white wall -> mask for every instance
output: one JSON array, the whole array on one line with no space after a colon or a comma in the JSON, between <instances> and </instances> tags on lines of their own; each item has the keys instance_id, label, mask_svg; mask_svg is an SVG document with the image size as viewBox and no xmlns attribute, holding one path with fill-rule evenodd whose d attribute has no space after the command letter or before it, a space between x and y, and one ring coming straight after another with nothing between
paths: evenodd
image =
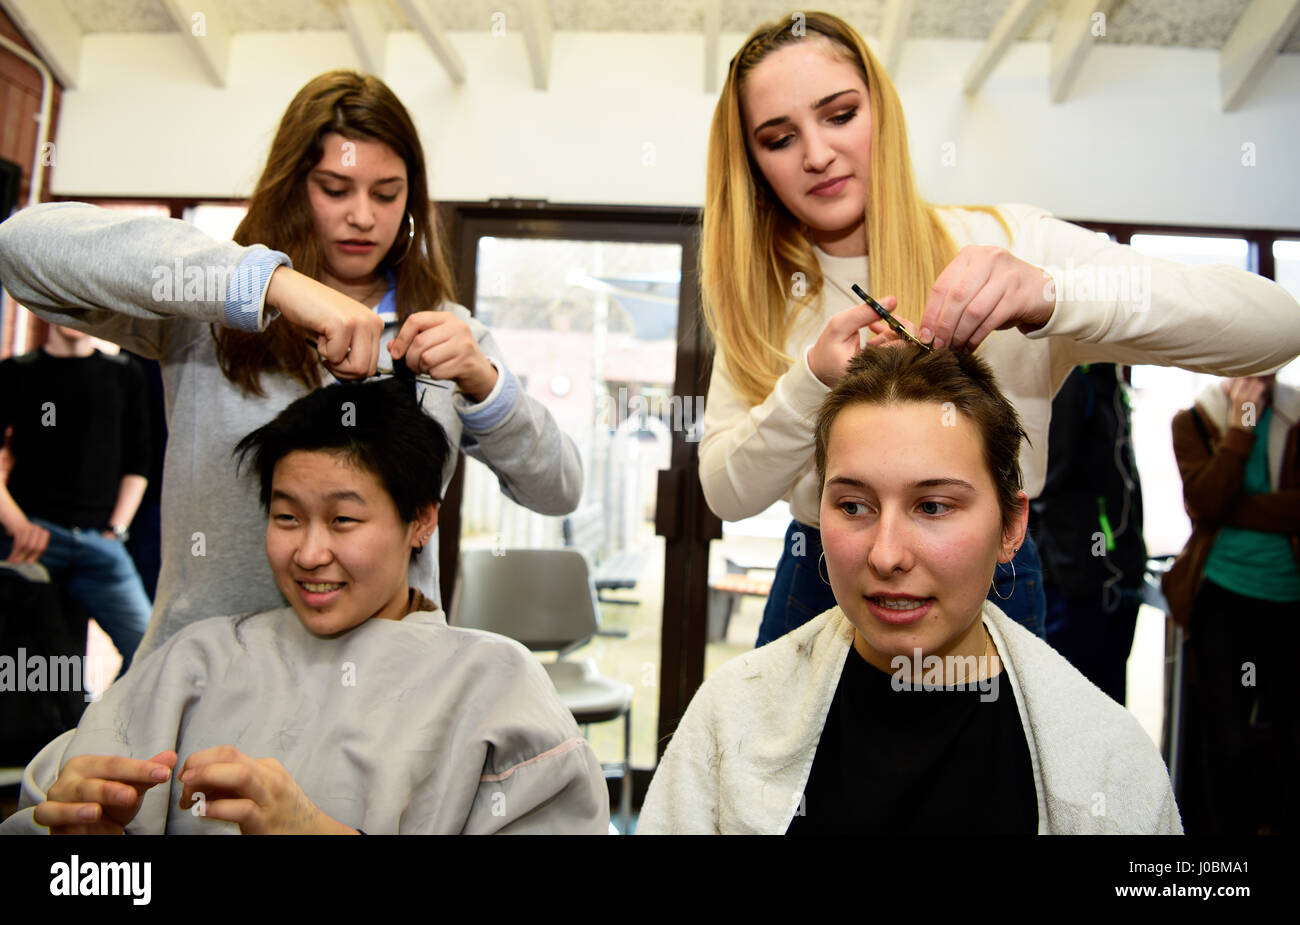
<instances>
[{"instance_id":1,"label":"white wall","mask_svg":"<svg viewBox=\"0 0 1300 925\"><path fill-rule=\"evenodd\" d=\"M1280 56L1237 113L1218 112L1217 54L1211 51L1102 46L1094 49L1066 104L1048 103L1046 43L1019 43L970 100L960 93L961 80L980 43L916 39L907 44L896 78L907 114L913 155L923 193L938 202L1026 201L1078 218L1300 228L1300 166L1293 155L1300 132L1300 55ZM508 196L572 202L700 205L703 199L706 134L715 99L702 91L702 37L695 35L556 33L549 91L532 91L522 38L463 32L452 36L469 70L466 85L454 88L415 33L392 33L384 76L410 109L426 144L436 198L472 200ZM240 34L232 43L229 86L212 87L176 35L98 35L85 38L79 87L63 96L52 189L61 196L244 196L250 191L281 113L300 84L323 69L358 66L344 33ZM744 39L741 35L723 36L720 68ZM1253 143L1257 166L1242 166L1244 143ZM943 165L944 144L955 145L956 165Z\"/></svg>"}]
</instances>

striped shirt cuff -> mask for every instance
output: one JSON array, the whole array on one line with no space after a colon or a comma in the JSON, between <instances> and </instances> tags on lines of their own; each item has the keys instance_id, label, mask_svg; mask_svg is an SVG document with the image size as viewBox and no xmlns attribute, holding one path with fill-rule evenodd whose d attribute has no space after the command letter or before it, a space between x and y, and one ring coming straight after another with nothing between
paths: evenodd
<instances>
[{"instance_id":1,"label":"striped shirt cuff","mask_svg":"<svg viewBox=\"0 0 1300 925\"><path fill-rule=\"evenodd\" d=\"M282 252L271 250L262 245L252 245L247 254L236 267L233 278L227 288L224 310L226 327L253 332L260 331L278 315L277 311L269 308L263 313L264 300L272 273L279 266L292 266L290 258Z\"/></svg>"},{"instance_id":2,"label":"striped shirt cuff","mask_svg":"<svg viewBox=\"0 0 1300 925\"><path fill-rule=\"evenodd\" d=\"M473 405L458 392L454 399L456 409L466 430L481 433L489 431L501 424L514 406L518 395L518 382L513 373L489 356L488 361L496 368L498 375L497 381L493 389L483 401Z\"/></svg>"}]
</instances>

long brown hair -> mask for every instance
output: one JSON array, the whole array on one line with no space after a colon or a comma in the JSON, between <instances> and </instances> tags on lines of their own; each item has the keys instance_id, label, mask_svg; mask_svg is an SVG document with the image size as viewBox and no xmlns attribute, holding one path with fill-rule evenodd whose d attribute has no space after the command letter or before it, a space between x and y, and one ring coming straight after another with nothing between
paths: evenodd
<instances>
[{"instance_id":1,"label":"long brown hair","mask_svg":"<svg viewBox=\"0 0 1300 925\"><path fill-rule=\"evenodd\" d=\"M453 298L454 287L427 181L424 153L412 119L394 93L377 77L338 69L313 78L297 94L284 113L245 216L234 233L234 241L247 246L256 243L287 253L297 271L319 280L324 263L306 187L307 176L323 156L323 136L333 132L353 140L376 140L386 144L404 161L407 174L407 210L414 220L415 238L408 243L406 216L393 245L377 268L381 274L390 268L395 273L399 319L416 311L434 308ZM258 333L213 327L218 361L225 377L248 393L263 396L259 378L263 371L281 371L313 389L321 384L319 357L281 316Z\"/></svg>"},{"instance_id":2,"label":"long brown hair","mask_svg":"<svg viewBox=\"0 0 1300 925\"><path fill-rule=\"evenodd\" d=\"M715 111L710 132L700 260L704 315L742 397L755 406L764 400L793 361L785 352L792 320L820 296L824 281L810 239L764 178L747 148L740 95L744 80L759 63L777 49L817 35L830 41L832 52L852 64L866 84L872 120L868 194L865 217L869 253L865 259L873 293L898 297L897 315L918 323L932 284L958 250L934 210L915 190L902 107L892 82L859 34L842 19L822 12L797 13L756 28L733 59ZM992 213L1006 229L1005 220L990 206L969 207ZM792 296L795 279L805 287L802 296Z\"/></svg>"},{"instance_id":3,"label":"long brown hair","mask_svg":"<svg viewBox=\"0 0 1300 925\"><path fill-rule=\"evenodd\" d=\"M930 351L911 345L892 347L866 347L850 361L845 375L822 403L815 431L815 458L820 487L824 488L831 428L838 415L847 408L861 404L884 406L911 403L937 404L967 417L980 435L985 463L995 486L1004 527L1008 527L1023 508L1018 495L1022 488L1022 474L1019 463L1020 440L1029 441L1015 408L1002 393L988 364L976 355L942 349Z\"/></svg>"}]
</instances>

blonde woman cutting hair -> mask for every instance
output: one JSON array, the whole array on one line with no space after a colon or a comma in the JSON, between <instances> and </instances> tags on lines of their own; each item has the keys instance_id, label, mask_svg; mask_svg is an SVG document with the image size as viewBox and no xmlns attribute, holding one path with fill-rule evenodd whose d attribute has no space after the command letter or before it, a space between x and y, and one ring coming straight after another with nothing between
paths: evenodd
<instances>
[{"instance_id":1,"label":"blonde woman cutting hair","mask_svg":"<svg viewBox=\"0 0 1300 925\"><path fill-rule=\"evenodd\" d=\"M1252 274L1226 266L1190 267L1149 258L1027 205L935 207L915 191L901 105L889 78L853 27L827 13L800 13L757 28L733 59L711 127L701 261L706 318L717 344L700 453L700 476L707 501L724 521L751 517L784 497L794 515L758 639L762 645L834 605L830 587L819 574L818 489L813 463L813 427L817 409L861 345L863 327L876 345L900 340L851 291L855 283L872 293L925 343L981 352L1025 423L1030 442L1020 456L1030 498L1038 495L1044 479L1051 397L1074 365L1091 362L1170 365L1235 377L1275 369L1300 352L1300 307L1281 287ZM999 567L991 594L1008 614L1041 636L1044 610L1037 553L1027 538L1008 568ZM1250 306L1226 325L1222 314ZM1133 288L1108 286L1119 280L1142 282Z\"/></svg>"}]
</instances>

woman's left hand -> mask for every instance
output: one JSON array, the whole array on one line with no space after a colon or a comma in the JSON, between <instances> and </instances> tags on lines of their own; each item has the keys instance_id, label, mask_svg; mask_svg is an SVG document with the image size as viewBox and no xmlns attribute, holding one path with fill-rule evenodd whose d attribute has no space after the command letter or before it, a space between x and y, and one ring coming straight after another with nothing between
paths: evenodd
<instances>
[{"instance_id":1,"label":"woman's left hand","mask_svg":"<svg viewBox=\"0 0 1300 925\"><path fill-rule=\"evenodd\" d=\"M394 362L405 360L407 366L416 373L438 379L455 381L459 389L475 402L480 402L488 396L496 383L498 375L496 368L488 361L468 325L452 313L443 311L421 311L408 317L388 348Z\"/></svg>"},{"instance_id":2,"label":"woman's left hand","mask_svg":"<svg viewBox=\"0 0 1300 925\"><path fill-rule=\"evenodd\" d=\"M1025 333L1039 329L1050 320L1056 304L1055 284L1051 276L1038 267L1023 261L1002 247L970 245L964 247L938 277L927 301L920 325L919 339L936 347L973 350L993 331L1017 327Z\"/></svg>"},{"instance_id":3,"label":"woman's left hand","mask_svg":"<svg viewBox=\"0 0 1300 925\"><path fill-rule=\"evenodd\" d=\"M253 759L230 744L202 750L189 755L178 779L184 784L179 806L196 814L239 824L242 834L356 834L356 830L346 826L323 813L307 796L280 762L273 758Z\"/></svg>"}]
</instances>

